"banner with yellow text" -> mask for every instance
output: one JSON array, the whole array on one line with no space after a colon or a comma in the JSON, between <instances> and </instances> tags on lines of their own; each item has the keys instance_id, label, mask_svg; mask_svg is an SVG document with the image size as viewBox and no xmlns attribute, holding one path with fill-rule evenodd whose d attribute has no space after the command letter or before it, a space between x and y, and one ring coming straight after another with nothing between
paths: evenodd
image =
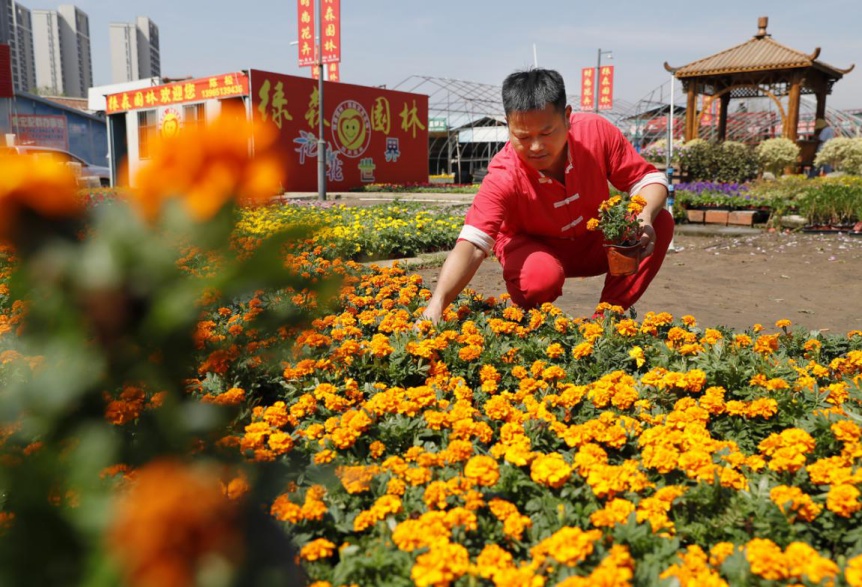
<instances>
[{"instance_id":1,"label":"banner with yellow text","mask_svg":"<svg viewBox=\"0 0 862 587\"><path fill-rule=\"evenodd\" d=\"M322 22L323 27L322 40L322 63L335 63L340 62L341 58L340 23L340 0L321 0Z\"/></svg>"},{"instance_id":2,"label":"banner with yellow text","mask_svg":"<svg viewBox=\"0 0 862 587\"><path fill-rule=\"evenodd\" d=\"M298 27L298 66L302 67L316 64L315 47L316 49L315 36L316 36L315 25L314 10L312 4L313 0L297 0L298 18L297 17Z\"/></svg>"},{"instance_id":3,"label":"banner with yellow text","mask_svg":"<svg viewBox=\"0 0 862 587\"><path fill-rule=\"evenodd\" d=\"M614 66L602 66L599 73L599 87L598 110L611 110L613 107L613 90L614 70Z\"/></svg>"},{"instance_id":4,"label":"banner with yellow text","mask_svg":"<svg viewBox=\"0 0 862 587\"><path fill-rule=\"evenodd\" d=\"M583 68L581 76L581 96L580 109L583 111L594 111L594 101L595 82L594 77L595 73L595 69L591 67L587 68Z\"/></svg>"}]
</instances>

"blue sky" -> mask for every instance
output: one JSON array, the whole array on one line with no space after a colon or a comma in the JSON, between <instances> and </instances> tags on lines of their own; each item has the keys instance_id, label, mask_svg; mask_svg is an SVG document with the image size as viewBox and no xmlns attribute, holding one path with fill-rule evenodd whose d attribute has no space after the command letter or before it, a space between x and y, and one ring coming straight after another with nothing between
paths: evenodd
<instances>
[{"instance_id":1,"label":"blue sky","mask_svg":"<svg viewBox=\"0 0 862 587\"><path fill-rule=\"evenodd\" d=\"M539 65L560 70L567 82L569 94L579 93L580 69L596 65L597 49L611 49L616 72L615 96L634 103L670 79L662 64L682 65L748 40L757 32L757 17L769 16L768 31L775 41L808 53L821 46L820 60L843 69L854 63L858 67L835 84L828 105L840 108L862 108L862 2L857 0L715 0L708 2L669 0L662 2L617 2L477 0L342 0L342 82L393 87L412 75L443 77L498 85L509 72L533 65L534 43ZM149 16L160 28L163 77L200 77L253 67L293 75L308 75L308 69L297 67L296 47L289 44L296 38L296 0L248 0L241 2L218 0L72 0L89 15L95 84L111 84L108 45L109 22L130 22L137 16ZM18 0L31 9L56 7L35 4L35 0Z\"/></svg>"}]
</instances>

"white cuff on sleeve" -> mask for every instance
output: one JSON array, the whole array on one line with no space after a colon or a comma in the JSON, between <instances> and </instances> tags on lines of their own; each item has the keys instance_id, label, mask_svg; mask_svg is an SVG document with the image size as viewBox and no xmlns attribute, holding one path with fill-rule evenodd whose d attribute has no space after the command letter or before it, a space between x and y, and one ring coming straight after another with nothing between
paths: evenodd
<instances>
[{"instance_id":1,"label":"white cuff on sleeve","mask_svg":"<svg viewBox=\"0 0 862 587\"><path fill-rule=\"evenodd\" d=\"M668 188L668 182L666 174L662 172L656 171L647 174L631 187L627 192L631 195L635 195L646 186L652 184L660 184Z\"/></svg>"},{"instance_id":2,"label":"white cuff on sleeve","mask_svg":"<svg viewBox=\"0 0 862 587\"><path fill-rule=\"evenodd\" d=\"M489 256L494 244L494 239L482 231L475 227L470 225L464 225L461 230L458 239L462 239L472 243L484 251Z\"/></svg>"}]
</instances>

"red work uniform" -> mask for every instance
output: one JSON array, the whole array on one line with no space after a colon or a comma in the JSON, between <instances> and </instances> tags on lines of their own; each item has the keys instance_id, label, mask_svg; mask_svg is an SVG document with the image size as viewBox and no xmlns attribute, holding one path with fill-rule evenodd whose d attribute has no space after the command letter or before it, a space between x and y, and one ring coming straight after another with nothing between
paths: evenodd
<instances>
[{"instance_id":1,"label":"red work uniform","mask_svg":"<svg viewBox=\"0 0 862 587\"><path fill-rule=\"evenodd\" d=\"M587 220L597 217L600 204L609 197L608 181L619 190L634 194L647 185L657 183L667 187L667 177L638 154L618 129L601 116L593 114L571 114L567 143L568 164L565 170L565 185L524 164L509 143L490 161L488 172L466 216L459 240L467 240L489 254L492 250L502 264L504 277L513 302L523 307L533 307L560 297L565 278L607 274L608 268L601 232L586 230ZM673 236L674 222L667 210L662 210L654 222L656 240L654 253L641 261L638 271L631 276L617 277L607 275L600 301L628 308L640 298L659 269Z\"/></svg>"}]
</instances>

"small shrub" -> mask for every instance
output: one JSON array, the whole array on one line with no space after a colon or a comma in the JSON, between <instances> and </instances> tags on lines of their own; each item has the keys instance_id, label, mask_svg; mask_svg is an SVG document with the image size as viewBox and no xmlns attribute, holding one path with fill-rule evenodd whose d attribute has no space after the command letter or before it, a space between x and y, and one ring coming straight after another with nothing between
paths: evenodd
<instances>
[{"instance_id":1,"label":"small shrub","mask_svg":"<svg viewBox=\"0 0 862 587\"><path fill-rule=\"evenodd\" d=\"M770 172L777 177L783 175L783 170L788 167L795 164L800 153L800 147L788 138L772 138L764 141L757 146L755 151L762 170Z\"/></svg>"},{"instance_id":2,"label":"small shrub","mask_svg":"<svg viewBox=\"0 0 862 587\"><path fill-rule=\"evenodd\" d=\"M743 182L755 177L758 170L757 158L752 149L745 144L733 141L725 141L721 143L713 143L698 139L694 139L683 146L680 152L680 162L683 168L688 172L690 180L696 181L701 180L723 182Z\"/></svg>"},{"instance_id":3,"label":"small shrub","mask_svg":"<svg viewBox=\"0 0 862 587\"><path fill-rule=\"evenodd\" d=\"M855 138L837 137L826 142L821 150L817 155L814 162L816 166L821 166L827 163L837 170L856 175L862 175L862 138Z\"/></svg>"}]
</instances>

